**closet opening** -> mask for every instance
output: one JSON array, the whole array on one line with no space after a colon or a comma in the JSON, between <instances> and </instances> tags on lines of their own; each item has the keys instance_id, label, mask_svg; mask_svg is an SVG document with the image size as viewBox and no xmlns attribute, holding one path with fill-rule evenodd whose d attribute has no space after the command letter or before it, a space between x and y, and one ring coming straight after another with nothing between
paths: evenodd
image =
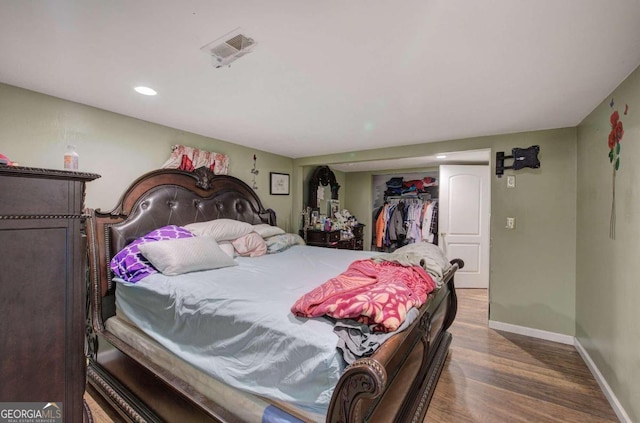
<instances>
[{"instance_id":1,"label":"closet opening","mask_svg":"<svg viewBox=\"0 0 640 423\"><path fill-rule=\"evenodd\" d=\"M464 258L466 266L456 276L456 286L462 288L489 288L490 209L491 163L491 149L438 153L438 155L334 164L329 165L338 174L344 175L344 206L358 215L365 225L363 242L365 250L380 251L392 251L407 242L413 242L424 237L444 250L447 256ZM389 205L403 204L405 208L412 207L416 217L411 220L420 221L421 225L413 225L410 218L405 228L407 234L397 232L379 247L376 226L380 210L386 201ZM392 192L387 188L397 188L400 181L391 179L402 176L402 183L409 180L408 192ZM460 234L478 234L483 237L482 241L461 238ZM447 181L443 181L443 169L453 170L454 177L449 173ZM428 189L424 190L425 180L430 186L429 176L437 181ZM421 181L413 188L410 181ZM421 182L424 192L417 192ZM434 213L435 204L439 205ZM452 212L451 207L458 209ZM425 208L426 203L430 208Z\"/></svg>"},{"instance_id":2,"label":"closet opening","mask_svg":"<svg viewBox=\"0 0 640 423\"><path fill-rule=\"evenodd\" d=\"M391 252L398 248L412 243L427 242L438 245L438 181L439 177L438 170L424 172L381 174L372 174L373 204L371 250L378 251Z\"/></svg>"}]
</instances>

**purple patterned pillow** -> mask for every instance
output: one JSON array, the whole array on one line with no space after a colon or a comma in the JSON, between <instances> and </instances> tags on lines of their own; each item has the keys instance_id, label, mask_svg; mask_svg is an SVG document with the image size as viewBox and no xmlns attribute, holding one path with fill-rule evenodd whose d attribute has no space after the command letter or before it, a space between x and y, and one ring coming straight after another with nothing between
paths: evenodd
<instances>
[{"instance_id":1,"label":"purple patterned pillow","mask_svg":"<svg viewBox=\"0 0 640 423\"><path fill-rule=\"evenodd\" d=\"M138 238L129 244L114 256L110 263L110 267L115 275L128 282L134 283L151 274L158 272L142 254L139 249L139 245L149 242L195 237L190 231L179 226L170 225L162 227L150 232L142 237Z\"/></svg>"}]
</instances>

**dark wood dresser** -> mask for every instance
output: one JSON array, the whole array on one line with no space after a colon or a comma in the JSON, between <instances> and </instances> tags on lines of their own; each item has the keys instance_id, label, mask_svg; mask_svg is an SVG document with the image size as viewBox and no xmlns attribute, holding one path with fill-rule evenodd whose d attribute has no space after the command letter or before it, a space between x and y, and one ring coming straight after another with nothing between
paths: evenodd
<instances>
[{"instance_id":1,"label":"dark wood dresser","mask_svg":"<svg viewBox=\"0 0 640 423\"><path fill-rule=\"evenodd\" d=\"M61 403L64 422L75 423L91 419L83 404L85 385L86 360L84 352L86 313L86 247L83 210L85 183L100 176L87 173L0 165L0 308L2 315L0 326L0 402L28 402Z\"/></svg>"},{"instance_id":2,"label":"dark wood dresser","mask_svg":"<svg viewBox=\"0 0 640 423\"><path fill-rule=\"evenodd\" d=\"M345 239L341 239L341 235L339 230L330 231L314 230L307 230L305 242L306 241L307 245L342 249L363 250L363 240L364 224L359 224L352 228L353 238ZM305 237L304 230L300 230L300 236Z\"/></svg>"}]
</instances>

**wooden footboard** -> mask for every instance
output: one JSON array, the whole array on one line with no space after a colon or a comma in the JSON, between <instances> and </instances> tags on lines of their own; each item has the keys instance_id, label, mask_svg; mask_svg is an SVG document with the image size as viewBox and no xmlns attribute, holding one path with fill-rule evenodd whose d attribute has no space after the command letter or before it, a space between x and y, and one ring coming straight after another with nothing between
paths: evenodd
<instances>
[{"instance_id":1,"label":"wooden footboard","mask_svg":"<svg viewBox=\"0 0 640 423\"><path fill-rule=\"evenodd\" d=\"M264 209L254 191L237 178L216 176L205 170L194 173L172 170L159 170L142 176L125 192L117 206L110 212L88 210L87 233L88 237L90 274L88 322L87 328L88 378L92 392L102 395L125 420L135 422L235 422L239 419L228 412L228 404L222 404L198 391L186 380L180 379L168 369L157 366L142 354L107 330L104 322L115 314L114 285L108 266L110 258L123 246L152 229L168 224L183 225L194 222L222 218L229 218L252 223L275 223L275 213ZM462 260L453 260L442 288L429 296L415 322L406 330L388 339L372 356L358 360L348 366L336 385L326 418L327 422L422 422L446 358L451 337L447 330L455 318L457 307L454 279L455 270L464 266Z\"/></svg>"},{"instance_id":2,"label":"wooden footboard","mask_svg":"<svg viewBox=\"0 0 640 423\"><path fill-rule=\"evenodd\" d=\"M457 306L453 275L457 269L463 265L462 260L455 260L452 267L446 276L447 282L437 294L431 296L422 308L420 318L407 330L389 339L370 357L357 360L347 368L336 386L329 409L327 421L334 422L392 422L422 422L448 352L451 336L447 331L455 317Z\"/></svg>"}]
</instances>

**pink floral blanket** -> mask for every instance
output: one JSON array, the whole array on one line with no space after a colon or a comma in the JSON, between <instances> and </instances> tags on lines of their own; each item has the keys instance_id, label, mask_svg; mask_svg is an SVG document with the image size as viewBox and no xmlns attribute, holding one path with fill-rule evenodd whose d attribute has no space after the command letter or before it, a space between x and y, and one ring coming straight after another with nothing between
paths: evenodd
<instances>
[{"instance_id":1,"label":"pink floral blanket","mask_svg":"<svg viewBox=\"0 0 640 423\"><path fill-rule=\"evenodd\" d=\"M290 310L296 315L304 317L316 317L324 315L339 319L352 319L370 326L372 331L388 332L397 330L405 319L407 311L413 306L420 307L425 301L429 293L433 291L436 285L431 276L420 266L403 266L395 262L385 261L376 262L370 259L354 261L346 271L331 279L299 298Z\"/></svg>"}]
</instances>

